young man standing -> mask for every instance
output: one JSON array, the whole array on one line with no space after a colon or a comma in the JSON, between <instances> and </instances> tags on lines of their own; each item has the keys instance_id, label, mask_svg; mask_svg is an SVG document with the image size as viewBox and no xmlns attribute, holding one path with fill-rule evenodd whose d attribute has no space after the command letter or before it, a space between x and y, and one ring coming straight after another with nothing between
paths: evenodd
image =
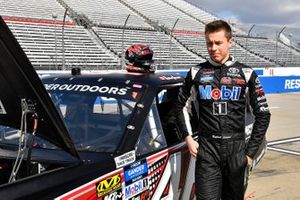
<instances>
[{"instance_id":1,"label":"young man standing","mask_svg":"<svg viewBox=\"0 0 300 200\"><path fill-rule=\"evenodd\" d=\"M216 20L206 25L205 30L205 36L208 53L210 58L205 62L196 67L192 67L189 71L185 79L185 84L181 89L176 103L178 124L192 156L196 157L195 179L197 200L226 200L230 199L243 200L245 187L244 186L247 174L246 165L251 162L264 138L270 121L270 114L264 91L256 73L253 69L237 61L230 55L229 50L233 43L231 28L228 23L222 20ZM249 104L255 117L252 134L249 142L245 145L245 113L246 109ZM197 128L198 136L198 142L193 139L191 135L191 124L189 123L188 110L192 107L197 113L197 123L192 125Z\"/></svg>"}]
</instances>

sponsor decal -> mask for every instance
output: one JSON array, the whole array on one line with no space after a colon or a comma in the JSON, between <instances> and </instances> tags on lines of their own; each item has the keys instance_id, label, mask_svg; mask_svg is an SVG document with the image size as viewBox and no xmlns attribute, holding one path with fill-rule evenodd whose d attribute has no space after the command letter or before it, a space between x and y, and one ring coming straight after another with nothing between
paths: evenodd
<instances>
[{"instance_id":1,"label":"sponsor decal","mask_svg":"<svg viewBox=\"0 0 300 200\"><path fill-rule=\"evenodd\" d=\"M121 95L125 95L127 91L127 88L122 88L105 86L89 85L70 84L44 84L46 90L51 91L69 91L86 92L97 93L95 92L103 93Z\"/></svg>"},{"instance_id":2,"label":"sponsor decal","mask_svg":"<svg viewBox=\"0 0 300 200\"><path fill-rule=\"evenodd\" d=\"M131 200L148 200L149 198L149 190L147 190L143 192L142 193L135 196L131 198L128 199Z\"/></svg>"},{"instance_id":3,"label":"sponsor decal","mask_svg":"<svg viewBox=\"0 0 300 200\"><path fill-rule=\"evenodd\" d=\"M213 80L213 76L203 76L205 77L201 77L200 80L202 82L209 82Z\"/></svg>"},{"instance_id":4,"label":"sponsor decal","mask_svg":"<svg viewBox=\"0 0 300 200\"><path fill-rule=\"evenodd\" d=\"M104 197L105 198L99 199L102 200L122 200L123 194L122 195L122 190L120 189L118 190L113 192Z\"/></svg>"},{"instance_id":5,"label":"sponsor decal","mask_svg":"<svg viewBox=\"0 0 300 200\"><path fill-rule=\"evenodd\" d=\"M0 101L0 114L7 114L6 110L5 109L1 100Z\"/></svg>"},{"instance_id":6,"label":"sponsor decal","mask_svg":"<svg viewBox=\"0 0 300 200\"><path fill-rule=\"evenodd\" d=\"M250 139L251 134L253 129L253 123L250 124L246 126L245 127L245 131L246 139Z\"/></svg>"},{"instance_id":7,"label":"sponsor decal","mask_svg":"<svg viewBox=\"0 0 300 200\"><path fill-rule=\"evenodd\" d=\"M129 198L147 189L148 189L148 182L147 178L144 178L144 179L137 181L128 186L125 187L125 198Z\"/></svg>"},{"instance_id":8,"label":"sponsor decal","mask_svg":"<svg viewBox=\"0 0 300 200\"><path fill-rule=\"evenodd\" d=\"M122 194L122 187L124 184L123 169L119 169L119 170L114 171L97 178L89 181L89 182L79 186L70 191L66 191L66 193L59 196L54 199L56 200L61 199L59 200L80 199L97 199L101 200L105 199L106 196L110 196L111 193L115 193L119 195ZM101 194L99 194L104 196L97 197L97 189L99 189L99 192L105 191ZM113 190L108 189L108 188L115 188L115 190ZM107 189L109 190L106 191L104 190ZM120 180L120 184L119 184L119 180ZM120 186L119 188L118 185ZM102 191L101 189L102 186Z\"/></svg>"},{"instance_id":9,"label":"sponsor decal","mask_svg":"<svg viewBox=\"0 0 300 200\"><path fill-rule=\"evenodd\" d=\"M241 87L235 86L231 88L233 89L228 88L225 86L221 86L221 90L218 88L214 88L213 90L211 85L206 85L205 87L202 85L199 86L200 98L203 99L209 99L220 100L218 99L225 100L231 100L236 101L234 100L239 100L241 92Z\"/></svg>"},{"instance_id":10,"label":"sponsor decal","mask_svg":"<svg viewBox=\"0 0 300 200\"><path fill-rule=\"evenodd\" d=\"M136 158L135 151L133 150L131 151L126 153L120 156L114 158L115 162L117 168L119 168L134 162Z\"/></svg>"},{"instance_id":11,"label":"sponsor decal","mask_svg":"<svg viewBox=\"0 0 300 200\"><path fill-rule=\"evenodd\" d=\"M232 67L234 68L229 68L227 74L226 72L227 76L236 77L241 77L240 72L239 74L240 70L239 69Z\"/></svg>"},{"instance_id":12,"label":"sponsor decal","mask_svg":"<svg viewBox=\"0 0 300 200\"><path fill-rule=\"evenodd\" d=\"M256 77L255 82L256 84L260 84L260 82L258 77Z\"/></svg>"},{"instance_id":13,"label":"sponsor decal","mask_svg":"<svg viewBox=\"0 0 300 200\"><path fill-rule=\"evenodd\" d=\"M232 83L232 79L229 77L222 77L220 81L221 84L231 84Z\"/></svg>"},{"instance_id":14,"label":"sponsor decal","mask_svg":"<svg viewBox=\"0 0 300 200\"><path fill-rule=\"evenodd\" d=\"M260 107L260 111L264 112L269 111L269 108L267 107Z\"/></svg>"},{"instance_id":15,"label":"sponsor decal","mask_svg":"<svg viewBox=\"0 0 300 200\"><path fill-rule=\"evenodd\" d=\"M214 74L215 71L214 71L208 70L210 71L203 71L202 74L205 75L210 75Z\"/></svg>"},{"instance_id":16,"label":"sponsor decal","mask_svg":"<svg viewBox=\"0 0 300 200\"><path fill-rule=\"evenodd\" d=\"M266 100L265 102L259 102L258 104L259 106L263 106L267 104Z\"/></svg>"},{"instance_id":17,"label":"sponsor decal","mask_svg":"<svg viewBox=\"0 0 300 200\"><path fill-rule=\"evenodd\" d=\"M176 80L181 79L181 76L174 76L172 75L168 76L162 75L164 76L160 76L159 79L162 80Z\"/></svg>"},{"instance_id":18,"label":"sponsor decal","mask_svg":"<svg viewBox=\"0 0 300 200\"><path fill-rule=\"evenodd\" d=\"M258 84L254 86L256 87L254 88L258 89L262 88L261 84Z\"/></svg>"},{"instance_id":19,"label":"sponsor decal","mask_svg":"<svg viewBox=\"0 0 300 200\"><path fill-rule=\"evenodd\" d=\"M136 88L142 88L142 85L138 84L133 84L133 87Z\"/></svg>"},{"instance_id":20,"label":"sponsor decal","mask_svg":"<svg viewBox=\"0 0 300 200\"><path fill-rule=\"evenodd\" d=\"M233 68L229 68L228 71L230 73L234 74L238 74L239 73L239 69L232 67Z\"/></svg>"},{"instance_id":21,"label":"sponsor decal","mask_svg":"<svg viewBox=\"0 0 300 200\"><path fill-rule=\"evenodd\" d=\"M264 92L263 88L260 88L256 90L257 95L261 96L265 93Z\"/></svg>"},{"instance_id":22,"label":"sponsor decal","mask_svg":"<svg viewBox=\"0 0 300 200\"><path fill-rule=\"evenodd\" d=\"M265 100L267 98L264 96L259 96L258 98L257 96L257 101Z\"/></svg>"},{"instance_id":23,"label":"sponsor decal","mask_svg":"<svg viewBox=\"0 0 300 200\"><path fill-rule=\"evenodd\" d=\"M236 84L241 85L245 85L245 80L243 79L233 79L233 82Z\"/></svg>"},{"instance_id":24,"label":"sponsor decal","mask_svg":"<svg viewBox=\"0 0 300 200\"><path fill-rule=\"evenodd\" d=\"M138 180L147 176L148 172L148 165L144 159L143 161L139 161L129 166L124 168L124 173L126 185Z\"/></svg>"},{"instance_id":25,"label":"sponsor decal","mask_svg":"<svg viewBox=\"0 0 300 200\"><path fill-rule=\"evenodd\" d=\"M226 73L227 76L239 78L242 76L240 74L228 73Z\"/></svg>"},{"instance_id":26,"label":"sponsor decal","mask_svg":"<svg viewBox=\"0 0 300 200\"><path fill-rule=\"evenodd\" d=\"M227 115L228 105L227 107L227 102L213 102L213 114L216 115Z\"/></svg>"},{"instance_id":27,"label":"sponsor decal","mask_svg":"<svg viewBox=\"0 0 300 200\"><path fill-rule=\"evenodd\" d=\"M258 78L258 76L255 80L255 88L257 89L262 88L261 84Z\"/></svg>"},{"instance_id":28,"label":"sponsor decal","mask_svg":"<svg viewBox=\"0 0 300 200\"><path fill-rule=\"evenodd\" d=\"M96 182L96 187L97 195L98 197L102 197L107 194L111 192L121 188L122 184L121 174L117 174L115 175L107 178L97 183Z\"/></svg>"},{"instance_id":29,"label":"sponsor decal","mask_svg":"<svg viewBox=\"0 0 300 200\"><path fill-rule=\"evenodd\" d=\"M287 89L299 89L300 87L300 79L287 79L286 81L285 79L285 84L284 88Z\"/></svg>"}]
</instances>

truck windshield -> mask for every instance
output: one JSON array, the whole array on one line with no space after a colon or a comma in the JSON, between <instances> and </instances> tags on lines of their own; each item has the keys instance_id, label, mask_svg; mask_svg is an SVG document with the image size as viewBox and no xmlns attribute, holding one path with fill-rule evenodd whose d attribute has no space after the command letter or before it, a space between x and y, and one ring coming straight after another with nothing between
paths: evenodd
<instances>
[{"instance_id":1,"label":"truck windshield","mask_svg":"<svg viewBox=\"0 0 300 200\"><path fill-rule=\"evenodd\" d=\"M78 151L109 152L115 151L123 135L132 114L134 108L142 95L144 89L144 85L134 84L128 84L115 82L107 84L103 81L96 84L85 84L55 83L55 84L44 82L44 84L56 107L65 123L71 137Z\"/></svg>"}]
</instances>

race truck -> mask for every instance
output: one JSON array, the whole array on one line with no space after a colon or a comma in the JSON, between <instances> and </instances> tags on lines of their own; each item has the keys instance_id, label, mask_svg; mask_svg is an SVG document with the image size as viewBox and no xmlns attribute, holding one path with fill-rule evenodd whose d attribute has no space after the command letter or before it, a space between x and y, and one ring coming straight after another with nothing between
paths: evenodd
<instances>
[{"instance_id":1,"label":"race truck","mask_svg":"<svg viewBox=\"0 0 300 200\"><path fill-rule=\"evenodd\" d=\"M139 73L122 71L104 72L82 72L77 68L67 73L39 77L15 38L1 18L0 21L0 162L0 199L101 199L105 200L130 199L191 199L195 198L194 185L194 171L195 161L190 155L186 145L179 136L173 114L170 113L179 88L183 83L183 77L175 74L153 73Z\"/></svg>"}]
</instances>

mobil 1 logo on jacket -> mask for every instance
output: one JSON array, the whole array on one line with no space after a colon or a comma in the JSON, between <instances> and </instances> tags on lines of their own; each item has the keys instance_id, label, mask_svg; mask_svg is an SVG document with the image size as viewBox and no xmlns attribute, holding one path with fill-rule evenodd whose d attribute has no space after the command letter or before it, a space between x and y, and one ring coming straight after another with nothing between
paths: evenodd
<instances>
[{"instance_id":1,"label":"mobil 1 logo on jacket","mask_svg":"<svg viewBox=\"0 0 300 200\"><path fill-rule=\"evenodd\" d=\"M221 86L221 89L217 88L214 88L210 85L200 85L199 88L200 99L207 100L212 100L210 99L217 100L229 100L236 101L240 99L241 91L241 87L239 86L234 86L231 88L228 87L224 85Z\"/></svg>"},{"instance_id":2,"label":"mobil 1 logo on jacket","mask_svg":"<svg viewBox=\"0 0 300 200\"><path fill-rule=\"evenodd\" d=\"M212 85L199 85L199 91L200 99L205 100L213 100L213 104L212 106L214 115L227 115L227 102L230 101L237 101L240 99L241 93L242 88L239 86L227 87L226 85L222 85L220 89L218 88L213 88Z\"/></svg>"}]
</instances>

